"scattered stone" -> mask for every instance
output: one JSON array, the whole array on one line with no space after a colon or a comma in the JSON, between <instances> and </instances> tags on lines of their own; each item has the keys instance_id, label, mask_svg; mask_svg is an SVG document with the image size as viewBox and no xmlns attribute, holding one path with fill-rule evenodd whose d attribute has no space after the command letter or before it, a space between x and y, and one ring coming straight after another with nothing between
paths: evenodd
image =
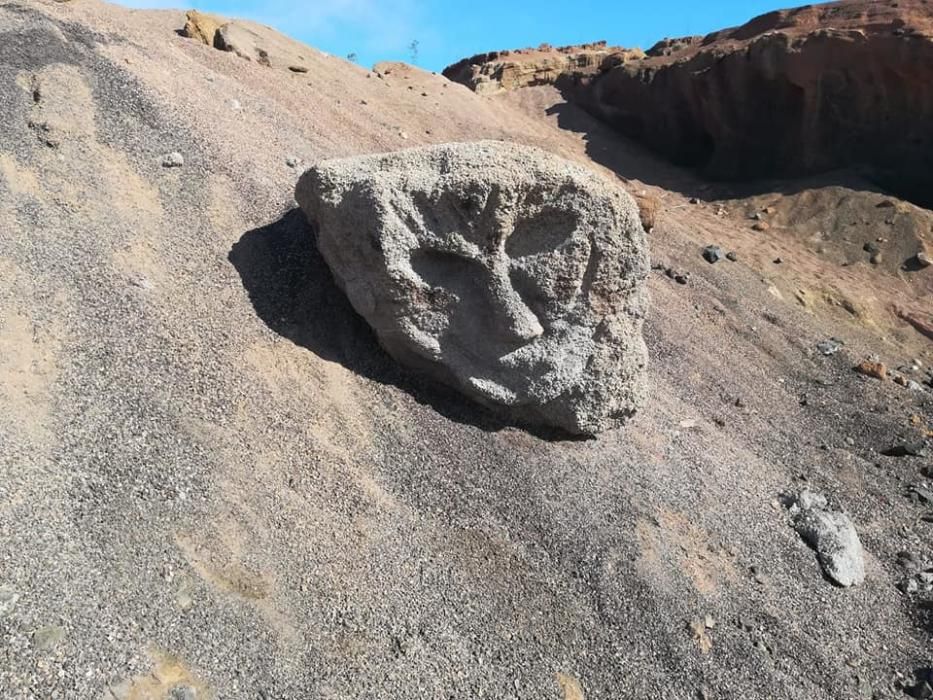
<instances>
[{"instance_id":1,"label":"scattered stone","mask_svg":"<svg viewBox=\"0 0 933 700\"><path fill-rule=\"evenodd\" d=\"M763 216L761 212L755 212L749 216L750 219L755 221L759 221L763 220Z\"/></svg>"},{"instance_id":2,"label":"scattered stone","mask_svg":"<svg viewBox=\"0 0 933 700\"><path fill-rule=\"evenodd\" d=\"M769 583L769 579L760 566L754 565L749 568L749 572L751 573L752 577L756 584L761 585L765 585Z\"/></svg>"},{"instance_id":3,"label":"scattered stone","mask_svg":"<svg viewBox=\"0 0 933 700\"><path fill-rule=\"evenodd\" d=\"M704 655L709 653L713 646L713 641L709 633L709 629L706 624L706 620L695 620L690 622L689 628L700 651Z\"/></svg>"},{"instance_id":4,"label":"scattered stone","mask_svg":"<svg viewBox=\"0 0 933 700\"><path fill-rule=\"evenodd\" d=\"M703 249L702 254L703 258L710 264L714 264L722 260L725 256L721 248L714 245L708 245Z\"/></svg>"},{"instance_id":5,"label":"scattered stone","mask_svg":"<svg viewBox=\"0 0 933 700\"><path fill-rule=\"evenodd\" d=\"M872 242L866 242L863 246L864 251L872 254L880 252L880 247L876 243Z\"/></svg>"},{"instance_id":6,"label":"scattered stone","mask_svg":"<svg viewBox=\"0 0 933 700\"><path fill-rule=\"evenodd\" d=\"M2 586L0 589L0 618L7 616L13 611L20 597L20 596L15 590L8 586Z\"/></svg>"},{"instance_id":7,"label":"scattered stone","mask_svg":"<svg viewBox=\"0 0 933 700\"><path fill-rule=\"evenodd\" d=\"M197 700L198 695L196 689L187 685L176 685L171 690L168 697L168 700Z\"/></svg>"},{"instance_id":8,"label":"scattered stone","mask_svg":"<svg viewBox=\"0 0 933 700\"><path fill-rule=\"evenodd\" d=\"M62 627L55 625L50 625L39 629L33 635L32 641L34 646L41 651L50 651L60 644L64 640L66 633Z\"/></svg>"},{"instance_id":9,"label":"scattered stone","mask_svg":"<svg viewBox=\"0 0 933 700\"><path fill-rule=\"evenodd\" d=\"M829 509L827 499L823 496L805 489L798 494L791 504L790 509L794 527L803 540L817 552L818 559L826 575L840 586L847 587L859 584L865 579L864 556L860 540L853 524L845 513Z\"/></svg>"},{"instance_id":10,"label":"scattered stone","mask_svg":"<svg viewBox=\"0 0 933 700\"><path fill-rule=\"evenodd\" d=\"M696 197L693 197L689 199L689 203L693 205L696 205L700 204L700 199Z\"/></svg>"},{"instance_id":11,"label":"scattered stone","mask_svg":"<svg viewBox=\"0 0 933 700\"><path fill-rule=\"evenodd\" d=\"M738 259L737 253L733 251L731 251L726 254L726 258L732 262L736 262Z\"/></svg>"},{"instance_id":12,"label":"scattered stone","mask_svg":"<svg viewBox=\"0 0 933 700\"><path fill-rule=\"evenodd\" d=\"M824 356L831 356L836 354L843 347L844 342L835 338L830 338L830 339L818 342L816 346L817 351Z\"/></svg>"},{"instance_id":13,"label":"scattered stone","mask_svg":"<svg viewBox=\"0 0 933 700\"><path fill-rule=\"evenodd\" d=\"M666 276L672 279L679 284L684 285L688 284L689 278L689 273L681 271L678 271L672 268L667 268L665 271Z\"/></svg>"},{"instance_id":14,"label":"scattered stone","mask_svg":"<svg viewBox=\"0 0 933 700\"><path fill-rule=\"evenodd\" d=\"M780 257L778 257L773 260L774 265L775 264L781 264L783 263L783 259Z\"/></svg>"},{"instance_id":15,"label":"scattered stone","mask_svg":"<svg viewBox=\"0 0 933 700\"><path fill-rule=\"evenodd\" d=\"M316 229L319 250L356 310L371 324L384 348L400 363L423 370L482 403L505 410L516 420L554 426L575 434L593 434L622 423L646 400L646 349L641 334L646 301L647 243L636 205L629 195L583 168L542 150L510 143L488 142L448 144L324 162L309 170L298 182L295 197Z\"/></svg>"},{"instance_id":16,"label":"scattered stone","mask_svg":"<svg viewBox=\"0 0 933 700\"><path fill-rule=\"evenodd\" d=\"M922 268L930 267L933 263L933 257L925 251L922 250L917 253L915 257L918 265Z\"/></svg>"},{"instance_id":17,"label":"scattered stone","mask_svg":"<svg viewBox=\"0 0 933 700\"><path fill-rule=\"evenodd\" d=\"M860 374L882 380L887 380L887 368L885 364L881 362L869 360L864 360L854 367L854 370Z\"/></svg>"},{"instance_id":18,"label":"scattered stone","mask_svg":"<svg viewBox=\"0 0 933 700\"><path fill-rule=\"evenodd\" d=\"M309 71L308 67L295 65L289 65L288 70L294 73L308 73Z\"/></svg>"},{"instance_id":19,"label":"scattered stone","mask_svg":"<svg viewBox=\"0 0 933 700\"><path fill-rule=\"evenodd\" d=\"M883 260L883 254L880 252L876 252L871 255L869 260L871 264L876 265L880 264Z\"/></svg>"},{"instance_id":20,"label":"scattered stone","mask_svg":"<svg viewBox=\"0 0 933 700\"><path fill-rule=\"evenodd\" d=\"M296 156L288 156L285 161L287 166L291 168L297 168L301 163L301 159Z\"/></svg>"},{"instance_id":21,"label":"scattered stone","mask_svg":"<svg viewBox=\"0 0 933 700\"><path fill-rule=\"evenodd\" d=\"M752 227L753 231L762 232L766 231L770 229L770 224L765 221L760 221L755 223Z\"/></svg>"},{"instance_id":22,"label":"scattered stone","mask_svg":"<svg viewBox=\"0 0 933 700\"><path fill-rule=\"evenodd\" d=\"M933 491L927 485L921 484L914 484L909 489L909 494L912 500L920 503L933 504Z\"/></svg>"},{"instance_id":23,"label":"scattered stone","mask_svg":"<svg viewBox=\"0 0 933 700\"><path fill-rule=\"evenodd\" d=\"M168 168L173 168L182 167L185 161L183 155L176 151L164 156L162 162L163 167Z\"/></svg>"}]
</instances>

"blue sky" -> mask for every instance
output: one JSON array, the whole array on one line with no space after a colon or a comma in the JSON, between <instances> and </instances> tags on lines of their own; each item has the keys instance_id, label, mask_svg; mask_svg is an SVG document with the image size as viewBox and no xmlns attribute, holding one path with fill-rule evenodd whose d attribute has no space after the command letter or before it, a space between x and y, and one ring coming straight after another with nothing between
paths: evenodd
<instances>
[{"instance_id":1,"label":"blue sky","mask_svg":"<svg viewBox=\"0 0 933 700\"><path fill-rule=\"evenodd\" d=\"M534 0L370 0L180 0L118 0L121 4L137 7L176 7L187 1L187 7L260 21L327 52L341 56L355 52L361 65L370 66L379 60L411 60L410 42L418 40L418 66L436 71L461 58L489 50L535 46L545 41L554 45L572 44L604 39L615 45L647 48L660 38L704 33L742 23L759 14L788 4L787 0L717 0L708 4L694 0Z\"/></svg>"}]
</instances>

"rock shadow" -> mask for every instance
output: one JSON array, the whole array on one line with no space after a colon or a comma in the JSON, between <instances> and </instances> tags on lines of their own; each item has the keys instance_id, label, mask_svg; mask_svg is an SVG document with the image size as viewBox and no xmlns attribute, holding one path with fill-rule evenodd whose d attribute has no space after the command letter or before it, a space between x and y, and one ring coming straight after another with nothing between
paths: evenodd
<instances>
[{"instance_id":1,"label":"rock shadow","mask_svg":"<svg viewBox=\"0 0 933 700\"><path fill-rule=\"evenodd\" d=\"M231 249L228 258L238 272L258 317L275 333L329 361L337 362L353 372L381 384L393 386L407 392L419 403L430 407L451 420L492 432L516 425L545 440L566 440L576 438L555 430L517 424L470 400L455 390L438 383L428 377L401 367L382 349L370 327L355 311L337 284L317 248L314 231L299 208L292 208L275 222L246 232Z\"/></svg>"}]
</instances>

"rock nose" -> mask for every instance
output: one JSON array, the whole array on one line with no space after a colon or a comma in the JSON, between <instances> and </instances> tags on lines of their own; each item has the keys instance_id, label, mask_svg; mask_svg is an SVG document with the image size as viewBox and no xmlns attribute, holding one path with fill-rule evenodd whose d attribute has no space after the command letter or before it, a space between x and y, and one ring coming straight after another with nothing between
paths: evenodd
<instances>
[{"instance_id":1,"label":"rock nose","mask_svg":"<svg viewBox=\"0 0 933 700\"><path fill-rule=\"evenodd\" d=\"M491 273L491 293L495 306L497 318L493 322L493 327L499 337L511 342L528 342L544 334L544 329L538 318L525 302L513 286L509 277L507 264L494 264Z\"/></svg>"}]
</instances>

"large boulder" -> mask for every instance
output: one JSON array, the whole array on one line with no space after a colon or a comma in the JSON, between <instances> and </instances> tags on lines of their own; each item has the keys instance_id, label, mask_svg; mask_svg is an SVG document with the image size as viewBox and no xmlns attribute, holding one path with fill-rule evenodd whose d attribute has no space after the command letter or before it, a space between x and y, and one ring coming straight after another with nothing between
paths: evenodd
<instances>
[{"instance_id":1,"label":"large boulder","mask_svg":"<svg viewBox=\"0 0 933 700\"><path fill-rule=\"evenodd\" d=\"M484 404L504 408L518 421L555 426L575 434L593 434L622 422L644 402L646 351L641 332L646 303L647 247L635 202L623 191L585 169L539 149L493 141L435 146L323 162L305 173L297 185L296 198L316 230L318 248L355 309L370 323L384 348L402 364L426 371Z\"/></svg>"}]
</instances>

